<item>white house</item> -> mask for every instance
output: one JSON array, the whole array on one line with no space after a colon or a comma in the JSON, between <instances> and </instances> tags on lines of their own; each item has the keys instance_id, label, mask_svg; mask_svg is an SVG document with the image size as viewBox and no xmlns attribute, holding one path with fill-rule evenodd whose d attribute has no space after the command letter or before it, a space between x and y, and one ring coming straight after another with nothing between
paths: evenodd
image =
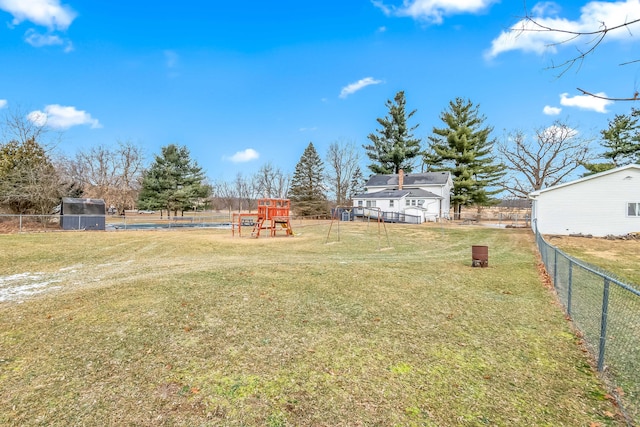
<instances>
[{"instance_id":1,"label":"white house","mask_svg":"<svg viewBox=\"0 0 640 427\"><path fill-rule=\"evenodd\" d=\"M544 234L557 234L561 235L578 234L589 234L594 236L623 235L633 232L640 232L640 165L632 164L585 177L571 182L536 191L529 194L532 204L532 226Z\"/></svg>"},{"instance_id":2,"label":"white house","mask_svg":"<svg viewBox=\"0 0 640 427\"><path fill-rule=\"evenodd\" d=\"M360 209L363 214L369 207L367 214L373 214L377 211L381 212L386 221L392 221L421 223L427 221L435 221L441 218L448 218L450 207L450 195L453 185L449 172L435 172L407 174L400 170L400 174L372 175L365 185L365 193L359 194L353 197L353 206Z\"/></svg>"}]
</instances>

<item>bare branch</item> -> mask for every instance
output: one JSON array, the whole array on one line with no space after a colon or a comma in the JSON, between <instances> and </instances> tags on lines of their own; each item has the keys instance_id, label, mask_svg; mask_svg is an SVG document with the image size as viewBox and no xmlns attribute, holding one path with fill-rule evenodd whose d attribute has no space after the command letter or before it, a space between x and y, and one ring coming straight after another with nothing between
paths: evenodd
<instances>
[{"instance_id":1,"label":"bare branch","mask_svg":"<svg viewBox=\"0 0 640 427\"><path fill-rule=\"evenodd\" d=\"M574 56L560 63L552 63L547 69L559 70L557 77L561 77L569 70L575 67L580 67L588 56L593 54L597 50L608 35L614 31L624 29L632 36L631 26L640 23L640 18L625 21L609 27L605 22L599 22L599 29L591 30L574 30L551 26L542 22L543 18L536 18L529 12L525 1L525 10L527 10L525 17L521 19L519 27L511 30L521 34L526 33L551 33L560 35L561 40L550 43L545 46L550 47L555 47L582 40L587 49L576 48L577 54ZM632 97L623 97L613 98L598 96L590 92L579 89L582 93L599 98L614 101L635 101L639 99L637 91ZM640 61L640 59L636 59L619 64L620 65L629 65Z\"/></svg>"},{"instance_id":2,"label":"bare branch","mask_svg":"<svg viewBox=\"0 0 640 427\"><path fill-rule=\"evenodd\" d=\"M608 97L595 94L580 88L576 88L577 90L586 95L605 100L614 101L636 101L640 100L640 93L636 90L633 97L623 98Z\"/></svg>"}]
</instances>

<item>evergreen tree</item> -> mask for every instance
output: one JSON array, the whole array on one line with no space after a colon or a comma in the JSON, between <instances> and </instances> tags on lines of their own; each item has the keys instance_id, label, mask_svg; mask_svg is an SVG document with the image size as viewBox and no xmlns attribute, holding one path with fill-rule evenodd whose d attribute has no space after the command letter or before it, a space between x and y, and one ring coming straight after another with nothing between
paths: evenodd
<instances>
[{"instance_id":1,"label":"evergreen tree","mask_svg":"<svg viewBox=\"0 0 640 427\"><path fill-rule=\"evenodd\" d=\"M372 162L368 167L374 174L391 174L398 173L401 169L408 173L413 171L414 161L421 153L420 140L414 138L412 133L418 126L408 127L407 121L415 114L416 109L407 114L405 108L406 102L403 90L395 94L394 101L387 100L386 105L390 113L386 117L376 119L382 128L368 135L371 144L363 146L367 155Z\"/></svg>"},{"instance_id":2,"label":"evergreen tree","mask_svg":"<svg viewBox=\"0 0 640 427\"><path fill-rule=\"evenodd\" d=\"M617 167L633 163L640 163L640 126L639 122L640 114L640 110L632 109L631 113L627 115L623 114L617 115L610 121L607 129L601 131L602 140L601 144L606 150L601 157L607 160L601 163L584 163L583 166L589 171L586 175L605 171Z\"/></svg>"},{"instance_id":3,"label":"evergreen tree","mask_svg":"<svg viewBox=\"0 0 640 427\"><path fill-rule=\"evenodd\" d=\"M210 186L205 183L205 177L204 173L194 160L190 159L190 154L187 148L183 146L179 147L171 144L162 148L162 154L155 157L154 162L144 174L141 191L138 200L138 207L142 209L166 209L168 214L173 211L176 216L178 210L182 211L193 208L199 200L208 197L211 192Z\"/></svg>"},{"instance_id":4,"label":"evergreen tree","mask_svg":"<svg viewBox=\"0 0 640 427\"><path fill-rule=\"evenodd\" d=\"M328 206L324 183L324 165L312 142L310 142L296 166L294 174L292 178L289 194L292 203L292 207L298 215L306 216L313 215L323 215L327 213Z\"/></svg>"},{"instance_id":5,"label":"evergreen tree","mask_svg":"<svg viewBox=\"0 0 640 427\"><path fill-rule=\"evenodd\" d=\"M449 109L443 112L440 117L447 127L440 128L433 127L433 135L429 137L429 152L424 154L424 160L429 170L438 171L448 171L452 173L453 187L451 200L454 207L454 218L459 219L462 206L469 205L485 206L493 204L495 200L491 197L501 191L500 189L490 189L498 185L505 172L504 165L497 163L492 151L495 140L489 138L493 128L484 126L485 117L479 114L479 106L474 106L470 100L464 100L457 98L449 103Z\"/></svg>"},{"instance_id":6,"label":"evergreen tree","mask_svg":"<svg viewBox=\"0 0 640 427\"><path fill-rule=\"evenodd\" d=\"M351 178L349 189L348 198L349 204L355 195L363 193L365 190L364 186L365 182L364 177L361 170L359 166L357 166Z\"/></svg>"}]
</instances>

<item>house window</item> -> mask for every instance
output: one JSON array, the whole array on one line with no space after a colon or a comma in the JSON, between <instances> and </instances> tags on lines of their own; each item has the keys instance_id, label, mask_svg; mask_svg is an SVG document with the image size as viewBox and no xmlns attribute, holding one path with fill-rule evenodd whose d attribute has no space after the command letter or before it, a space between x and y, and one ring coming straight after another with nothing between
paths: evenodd
<instances>
[{"instance_id":1,"label":"house window","mask_svg":"<svg viewBox=\"0 0 640 427\"><path fill-rule=\"evenodd\" d=\"M394 207L394 200L389 200L389 206L390 208Z\"/></svg>"},{"instance_id":2,"label":"house window","mask_svg":"<svg viewBox=\"0 0 640 427\"><path fill-rule=\"evenodd\" d=\"M366 203L366 207L370 208L375 207L376 207L376 202L374 199L373 201L369 200Z\"/></svg>"},{"instance_id":3,"label":"house window","mask_svg":"<svg viewBox=\"0 0 640 427\"><path fill-rule=\"evenodd\" d=\"M411 201L408 199L406 199L406 206L410 206Z\"/></svg>"},{"instance_id":4,"label":"house window","mask_svg":"<svg viewBox=\"0 0 640 427\"><path fill-rule=\"evenodd\" d=\"M416 206L416 202L418 202L414 199L415 200L411 200L411 206Z\"/></svg>"},{"instance_id":5,"label":"house window","mask_svg":"<svg viewBox=\"0 0 640 427\"><path fill-rule=\"evenodd\" d=\"M363 206L363 202L362 200L358 200L358 207L362 207Z\"/></svg>"},{"instance_id":6,"label":"house window","mask_svg":"<svg viewBox=\"0 0 640 427\"><path fill-rule=\"evenodd\" d=\"M640 202L638 203L628 203L627 211L627 215L629 216L640 217Z\"/></svg>"}]
</instances>

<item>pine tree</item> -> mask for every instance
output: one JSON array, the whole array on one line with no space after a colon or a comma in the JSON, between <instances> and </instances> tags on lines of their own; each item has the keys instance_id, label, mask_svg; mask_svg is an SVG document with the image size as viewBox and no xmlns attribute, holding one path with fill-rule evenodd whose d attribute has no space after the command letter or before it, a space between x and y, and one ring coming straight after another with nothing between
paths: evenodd
<instances>
[{"instance_id":1,"label":"pine tree","mask_svg":"<svg viewBox=\"0 0 640 427\"><path fill-rule=\"evenodd\" d=\"M631 113L627 115L623 114L616 115L609 123L608 128L600 132L602 136L602 146L607 150L600 156L608 161L601 163L586 163L582 165L589 171L586 175L600 172L621 166L633 163L640 163L640 123L639 125L640 110L632 109Z\"/></svg>"},{"instance_id":2,"label":"pine tree","mask_svg":"<svg viewBox=\"0 0 640 427\"><path fill-rule=\"evenodd\" d=\"M500 189L490 189L497 186L504 175L505 166L497 162L492 152L495 141L489 137L493 129L483 125L486 119L479 112L479 107L474 105L470 100L465 101L457 97L454 101L450 101L448 110L443 112L440 117L447 126L442 128L433 127L433 135L429 137L429 152L424 154L424 160L429 170L438 171L450 171L452 175L453 187L451 200L454 207L454 218L459 219L462 206L469 205L485 206L495 203L491 196L500 193Z\"/></svg>"},{"instance_id":3,"label":"pine tree","mask_svg":"<svg viewBox=\"0 0 640 427\"><path fill-rule=\"evenodd\" d=\"M390 112L386 117L376 119L382 128L368 135L371 144L363 146L367 155L372 162L368 167L374 174L391 174L398 173L401 169L408 173L412 171L414 166L414 161L421 153L420 140L413 137L412 133L418 126L408 127L407 121L415 114L416 109L407 114L405 107L406 103L404 91L400 91L394 96L394 101L388 100L385 104Z\"/></svg>"},{"instance_id":4,"label":"pine tree","mask_svg":"<svg viewBox=\"0 0 640 427\"><path fill-rule=\"evenodd\" d=\"M171 144L162 148L162 154L155 157L155 161L145 173L143 178L141 190L138 201L138 207L142 209L166 209L168 214L173 211L176 216L178 211L193 208L199 200L210 195L210 186L206 185L204 172L190 156L189 150L185 146L180 147Z\"/></svg>"},{"instance_id":5,"label":"pine tree","mask_svg":"<svg viewBox=\"0 0 640 427\"><path fill-rule=\"evenodd\" d=\"M299 215L305 216L314 215L323 215L327 213L328 206L324 183L324 165L312 142L310 142L296 166L289 192L289 196L291 200L293 209Z\"/></svg>"},{"instance_id":6,"label":"pine tree","mask_svg":"<svg viewBox=\"0 0 640 427\"><path fill-rule=\"evenodd\" d=\"M356 167L351 179L349 187L348 199L350 203L355 195L360 194L364 192L364 186L365 182L364 177L360 168L361 167Z\"/></svg>"}]
</instances>

